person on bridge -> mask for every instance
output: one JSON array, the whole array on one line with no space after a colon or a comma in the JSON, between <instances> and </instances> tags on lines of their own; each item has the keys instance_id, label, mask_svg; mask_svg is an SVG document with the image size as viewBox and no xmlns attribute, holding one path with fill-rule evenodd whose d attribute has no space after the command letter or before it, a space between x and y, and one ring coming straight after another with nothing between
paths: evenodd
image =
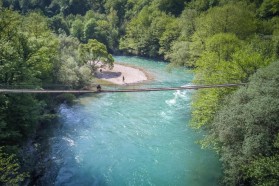
<instances>
[{"instance_id":1,"label":"person on bridge","mask_svg":"<svg viewBox=\"0 0 279 186\"><path fill-rule=\"evenodd\" d=\"M101 92L101 85L98 84L97 87L97 91L100 92Z\"/></svg>"}]
</instances>

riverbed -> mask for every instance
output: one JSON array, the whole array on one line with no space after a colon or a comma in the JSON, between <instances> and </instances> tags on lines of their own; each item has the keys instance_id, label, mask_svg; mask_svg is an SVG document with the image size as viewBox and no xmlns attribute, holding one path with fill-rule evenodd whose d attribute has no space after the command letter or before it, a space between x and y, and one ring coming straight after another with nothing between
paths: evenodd
<instances>
[{"instance_id":1,"label":"riverbed","mask_svg":"<svg viewBox=\"0 0 279 186\"><path fill-rule=\"evenodd\" d=\"M59 127L49 140L50 150L50 158L52 162L52 166L46 169L43 181L43 185L110 185L114 186L131 185L169 185L188 186L217 185L221 174L220 164L217 157L213 152L202 150L196 142L203 137L201 133L193 130L189 127L191 103L191 96L194 90L185 90L181 91L144 92L132 93L122 93L90 94L80 97L76 105L72 106L61 105L59 109ZM135 57L116 56L115 60L120 64L138 66L152 76L152 80L135 86L140 87L154 87L179 86L191 84L192 74L189 70L185 69L166 70L167 63Z\"/></svg>"}]
</instances>

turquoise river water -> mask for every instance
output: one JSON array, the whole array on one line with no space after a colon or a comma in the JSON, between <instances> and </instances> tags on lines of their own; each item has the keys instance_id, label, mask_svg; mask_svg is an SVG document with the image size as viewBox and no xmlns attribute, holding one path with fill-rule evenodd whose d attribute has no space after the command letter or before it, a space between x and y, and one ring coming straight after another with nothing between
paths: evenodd
<instances>
[{"instance_id":1,"label":"turquoise river water","mask_svg":"<svg viewBox=\"0 0 279 186\"><path fill-rule=\"evenodd\" d=\"M46 173L45 185L65 185L69 186L102 185L115 186L136 185L155 185L200 186L217 185L221 174L220 164L216 155L212 152L200 149L199 145L195 143L202 135L189 128L191 95L194 90L184 91L141 92L135 93L91 94L80 97L77 104L71 107L63 105L59 108L60 117L59 121L60 125L59 129L54 132L54 136L48 140L51 145L50 154L53 164ZM114 58L122 64L133 65L145 69L154 79L137 87L178 86L190 84L193 75L185 69L166 71L166 63L134 57L119 56Z\"/></svg>"}]
</instances>

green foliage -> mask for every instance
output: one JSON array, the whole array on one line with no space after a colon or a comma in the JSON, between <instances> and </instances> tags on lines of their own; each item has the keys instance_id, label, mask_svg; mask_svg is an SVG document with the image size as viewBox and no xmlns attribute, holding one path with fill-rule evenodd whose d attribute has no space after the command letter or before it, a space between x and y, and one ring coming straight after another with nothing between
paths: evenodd
<instances>
[{"instance_id":1,"label":"green foliage","mask_svg":"<svg viewBox=\"0 0 279 186\"><path fill-rule=\"evenodd\" d=\"M90 66L91 70L91 73L94 73L97 69L99 67L103 67L108 66L109 68L113 68L113 64L114 60L111 54L109 54L105 45L101 43L94 39L95 40L89 40L87 44L81 44L79 47L79 53L80 61L82 64L86 64Z\"/></svg>"},{"instance_id":2,"label":"green foliage","mask_svg":"<svg viewBox=\"0 0 279 186\"><path fill-rule=\"evenodd\" d=\"M18 161L15 155L14 154L10 155L7 154L3 152L3 148L1 146L0 151L0 184L7 185L17 185L21 183L28 175L27 173L20 173L20 166Z\"/></svg>"},{"instance_id":3,"label":"green foliage","mask_svg":"<svg viewBox=\"0 0 279 186\"><path fill-rule=\"evenodd\" d=\"M194 9L200 11L205 11L214 6L218 4L219 1L217 0L193 0L191 1L186 5L192 9Z\"/></svg>"},{"instance_id":4,"label":"green foliage","mask_svg":"<svg viewBox=\"0 0 279 186\"><path fill-rule=\"evenodd\" d=\"M240 73L238 77L239 78L241 82L247 82L248 78L252 75L260 68L267 66L270 62L271 61L269 57L270 56L265 56L258 52L252 49L247 46L245 49L241 50L238 51L233 54L233 62L237 67L237 71Z\"/></svg>"},{"instance_id":5,"label":"green foliage","mask_svg":"<svg viewBox=\"0 0 279 186\"><path fill-rule=\"evenodd\" d=\"M170 62L171 62L169 66L174 67L181 66L193 68L195 65L195 61L197 56L199 56L199 54L194 52L194 50L192 50L192 46L190 42L186 41L180 41L178 42L174 42L170 50L166 55L165 58L170 60Z\"/></svg>"},{"instance_id":6,"label":"green foliage","mask_svg":"<svg viewBox=\"0 0 279 186\"><path fill-rule=\"evenodd\" d=\"M234 63L227 61L223 60L219 60L217 53L212 52L208 52L203 54L203 55L197 62L197 67L195 71L195 78L194 82L197 84L222 84L235 82L236 83L239 81L241 74ZM220 102L223 96L229 93L235 89L232 88L225 89L210 89L200 90L194 95L192 107L192 126L196 128L205 127L211 122L215 112L219 107Z\"/></svg>"},{"instance_id":7,"label":"green foliage","mask_svg":"<svg viewBox=\"0 0 279 186\"><path fill-rule=\"evenodd\" d=\"M195 70L195 78L194 82L198 84L217 84L234 83L247 82L248 78L260 68L268 65L270 59L265 59L261 54L255 51L248 45L243 49L239 48L244 45L234 34L217 34L206 41L206 52L197 60L196 64L197 68ZM223 97L235 89L233 89L199 90L194 96L194 101L192 106L193 112L192 126L199 128L207 125L211 123L215 113L219 108Z\"/></svg>"},{"instance_id":8,"label":"green foliage","mask_svg":"<svg viewBox=\"0 0 279 186\"><path fill-rule=\"evenodd\" d=\"M66 0L62 1L58 0L53 0L51 4L50 6L49 4L49 8L52 12L63 13L64 15L75 14L73 15L80 14L84 15L89 8L89 6L87 2L87 0Z\"/></svg>"},{"instance_id":9,"label":"green foliage","mask_svg":"<svg viewBox=\"0 0 279 186\"><path fill-rule=\"evenodd\" d=\"M70 33L69 27L67 23L61 15L58 15L51 17L49 23L50 21L50 27L57 35L62 34L69 35Z\"/></svg>"},{"instance_id":10,"label":"green foliage","mask_svg":"<svg viewBox=\"0 0 279 186\"><path fill-rule=\"evenodd\" d=\"M72 24L71 31L71 35L79 39L79 41L82 41L84 36L83 29L84 26L81 20L80 19L76 19Z\"/></svg>"},{"instance_id":11,"label":"green foliage","mask_svg":"<svg viewBox=\"0 0 279 186\"><path fill-rule=\"evenodd\" d=\"M118 47L119 28L117 26L119 20L118 19L114 10L110 10L112 11L106 16L103 14L99 14L92 11L88 11L85 16L75 16L71 17L71 16L68 17L68 21L71 26L70 30L71 36L78 38L80 42L87 43L89 39L95 39L104 44L105 44L110 51L116 51Z\"/></svg>"},{"instance_id":12,"label":"green foliage","mask_svg":"<svg viewBox=\"0 0 279 186\"><path fill-rule=\"evenodd\" d=\"M194 82L197 84L219 84L234 83L247 82L248 78L260 68L268 65L270 60L254 50L248 43L244 50L239 47L244 46L243 41L239 40L234 34L217 34L206 41L206 52L196 61L195 77ZM192 106L193 112L192 126L199 128L210 124L213 118L215 113L219 108L222 100L224 96L231 93L234 89L199 90L194 96L194 101Z\"/></svg>"},{"instance_id":13,"label":"green foliage","mask_svg":"<svg viewBox=\"0 0 279 186\"><path fill-rule=\"evenodd\" d=\"M90 19L85 23L84 28L84 36L86 41L90 40L88 39L93 39L94 37L94 35L96 31L97 23L95 19L93 18Z\"/></svg>"},{"instance_id":14,"label":"green foliage","mask_svg":"<svg viewBox=\"0 0 279 186\"><path fill-rule=\"evenodd\" d=\"M18 79L24 78L18 74L20 74L18 68L16 64L17 60L21 57L22 58L25 56L22 56L23 50L23 46L21 45L24 45L23 41L24 39L26 43L26 38L21 34L18 33L18 28L17 26L20 22L20 16L16 13L11 12L13 11L7 10L1 10L0 15L0 23L1 27L0 38L0 66L1 64L0 73L0 82L3 83L9 83L9 84L13 81L19 81ZM15 78L15 76L17 77L19 78Z\"/></svg>"},{"instance_id":15,"label":"green foliage","mask_svg":"<svg viewBox=\"0 0 279 186\"><path fill-rule=\"evenodd\" d=\"M24 34L28 39L28 50L33 55L28 55L27 60L28 69L32 71L32 72L36 72L35 76L41 79L45 79L49 78L49 74L51 73L53 68L53 64L56 58L57 54L58 45L58 41L54 34L50 30L47 23L46 18L37 13L31 13L24 17L23 22L23 26Z\"/></svg>"},{"instance_id":16,"label":"green foliage","mask_svg":"<svg viewBox=\"0 0 279 186\"><path fill-rule=\"evenodd\" d=\"M206 51L215 53L216 54L219 61L223 60L228 61L232 60L232 56L230 56L240 49L242 42L233 34L220 33L208 38L206 41Z\"/></svg>"},{"instance_id":17,"label":"green foliage","mask_svg":"<svg viewBox=\"0 0 279 186\"><path fill-rule=\"evenodd\" d=\"M43 80L48 80L52 79L50 74L52 70L53 60L56 54L55 48L55 40L46 25L46 21L40 16L34 13L23 18L18 14L9 10L4 10L0 12L0 20L2 28L0 32L1 37L0 42L1 51L0 64L0 84L3 86L17 86L25 84L31 84L32 88L39 87ZM29 135L33 133L42 113L42 109L44 105L33 96L29 95L1 95L0 102L1 121L0 124L0 141L1 145L15 145L21 142L22 139L26 139ZM54 41L50 41L47 39L53 39ZM31 20L36 18L36 20ZM41 22L36 22L37 20Z\"/></svg>"},{"instance_id":18,"label":"green foliage","mask_svg":"<svg viewBox=\"0 0 279 186\"><path fill-rule=\"evenodd\" d=\"M79 63L78 50L80 44L78 40L75 38L71 37L61 36L59 40L60 40L59 52L60 54L59 59L59 63L55 68L56 73L56 78L60 83L64 84L73 88L81 88L90 85L92 82L92 76L90 68L88 66Z\"/></svg>"},{"instance_id":19,"label":"green foliage","mask_svg":"<svg viewBox=\"0 0 279 186\"><path fill-rule=\"evenodd\" d=\"M58 80L64 84L71 85L74 87L76 87L78 84L79 79L77 73L78 69L78 65L74 59L69 57L70 58L65 59L61 65L61 67L59 69L58 76Z\"/></svg>"},{"instance_id":20,"label":"green foliage","mask_svg":"<svg viewBox=\"0 0 279 186\"><path fill-rule=\"evenodd\" d=\"M0 82L1 88L41 88L43 84L50 84L57 81L57 71L59 71L59 57L58 52L65 54L70 51L58 51L59 40L48 27L48 23L46 18L40 14L32 12L22 16L15 12L5 9L0 9ZM27 140L33 137L40 124L54 115L48 109L54 109L46 106L44 99L48 97L26 94L0 94L0 145L12 147L23 145ZM13 156L8 156L1 154L1 163L7 163L7 165L1 165L1 184L14 185L21 181L25 176L18 173L19 163L14 160ZM46 101L50 103L53 97ZM81 81L85 79L82 74ZM76 53L72 51L71 53Z\"/></svg>"},{"instance_id":21,"label":"green foliage","mask_svg":"<svg viewBox=\"0 0 279 186\"><path fill-rule=\"evenodd\" d=\"M185 9L182 14L179 21L181 26L181 33L179 39L175 40L172 45L171 49L166 53L166 59L169 59L173 66L180 66L182 65L190 67L196 67L196 61L201 57L203 52L209 47L205 44L209 45L209 38L214 39L214 35L223 33L230 34L235 34L237 38L241 39L245 39L255 33L256 29L257 29L256 20L253 7L248 4L241 2L238 3L230 4L225 4L221 6L214 7L205 12L199 13L195 7L188 5L193 8ZM228 50L227 53L231 53ZM217 36L215 39L219 38Z\"/></svg>"},{"instance_id":22,"label":"green foliage","mask_svg":"<svg viewBox=\"0 0 279 186\"><path fill-rule=\"evenodd\" d=\"M163 53L170 48L169 43L167 46L167 41L172 41L178 37L178 32L180 31L174 29L175 25L175 18L166 14L151 6L152 7L147 7L143 8L139 14L128 24L126 32L126 36L120 40L120 49L123 49L130 53L134 53L134 54L147 56L154 57L158 56L160 47ZM167 28L173 28L168 30Z\"/></svg>"},{"instance_id":23,"label":"green foliage","mask_svg":"<svg viewBox=\"0 0 279 186\"><path fill-rule=\"evenodd\" d=\"M39 119L40 121L40 116L43 112L43 103L35 99L34 96L28 95L9 95L5 96L1 96L0 105L1 109L0 110L2 117L1 116L2 122L0 127L1 131L0 138L0 145L15 145L22 142L22 140L27 139L30 134L33 134L37 126Z\"/></svg>"},{"instance_id":24,"label":"green foliage","mask_svg":"<svg viewBox=\"0 0 279 186\"><path fill-rule=\"evenodd\" d=\"M278 183L278 136L279 128L278 124L279 102L278 92L279 86L279 78L278 74L279 66L279 62L275 62L266 68L258 71L251 79L247 87L243 87L233 94L227 97L221 109L215 115L212 123L210 127L210 134L207 142L215 147L220 154L224 168L225 178L224 180L226 185L237 185L243 183L255 185L273 185Z\"/></svg>"},{"instance_id":25,"label":"green foliage","mask_svg":"<svg viewBox=\"0 0 279 186\"><path fill-rule=\"evenodd\" d=\"M263 17L268 18L266 17L278 16L279 14L279 1L277 0L264 0L260 7L258 11L260 16Z\"/></svg>"},{"instance_id":26,"label":"green foliage","mask_svg":"<svg viewBox=\"0 0 279 186\"><path fill-rule=\"evenodd\" d=\"M30 13L25 18L21 17L16 13L9 10L3 10L0 14L1 18L0 21L3 28L0 33L1 37L0 42L1 53L0 64L0 83L8 85L22 83L22 82L29 83L36 85L42 80L51 80L52 76L48 75L52 72L54 62L57 55L57 40L48 28L47 23L43 16L36 13Z\"/></svg>"},{"instance_id":27,"label":"green foliage","mask_svg":"<svg viewBox=\"0 0 279 186\"><path fill-rule=\"evenodd\" d=\"M196 26L195 21L198 16L198 12L194 9L190 9L186 8L182 13L181 18L180 16L179 20L181 27L181 38L186 40L189 41L196 30Z\"/></svg>"},{"instance_id":28,"label":"green foliage","mask_svg":"<svg viewBox=\"0 0 279 186\"><path fill-rule=\"evenodd\" d=\"M58 96L57 97L57 101L60 103L65 103L69 105L73 105L74 104L74 100L77 98L72 94L69 94L66 93L62 94Z\"/></svg>"},{"instance_id":29,"label":"green foliage","mask_svg":"<svg viewBox=\"0 0 279 186\"><path fill-rule=\"evenodd\" d=\"M107 0L105 3L104 8L105 6L106 11L111 13L114 12L114 18L119 19L114 23L118 22L117 26L119 26L120 27L123 23L127 13L128 12L131 7L129 7L129 9L126 9L126 5L129 4L127 3L133 0ZM134 1L137 2L139 1Z\"/></svg>"},{"instance_id":30,"label":"green foliage","mask_svg":"<svg viewBox=\"0 0 279 186\"><path fill-rule=\"evenodd\" d=\"M96 39L100 42L106 45L107 46L112 47L111 43L110 45L109 42L111 41L109 41L111 36L110 35L110 30L111 30L110 26L111 26L109 22L105 20L99 20L97 23L98 26L96 32ZM113 42L112 40L111 42Z\"/></svg>"},{"instance_id":31,"label":"green foliage","mask_svg":"<svg viewBox=\"0 0 279 186\"><path fill-rule=\"evenodd\" d=\"M201 90L196 93L193 98L192 112L192 116L191 127L196 128L202 128L200 127L206 128L207 126L212 120L217 109L219 105L218 105L220 98L224 93L223 94L222 90L211 89L209 90Z\"/></svg>"},{"instance_id":32,"label":"green foliage","mask_svg":"<svg viewBox=\"0 0 279 186\"><path fill-rule=\"evenodd\" d=\"M190 0L158 0L160 1L155 1L155 3L158 3L158 6L161 11L168 13L170 13L176 16L180 15L183 10L184 10L185 4L185 3L189 1Z\"/></svg>"},{"instance_id":33,"label":"green foliage","mask_svg":"<svg viewBox=\"0 0 279 186\"><path fill-rule=\"evenodd\" d=\"M79 56L78 49L80 44L76 39L64 36L57 37L50 29L49 26L53 27L57 33L65 34L66 28L58 24L63 24L67 25L64 19L58 16L53 18L48 22L46 17L36 12L29 12L23 16L16 12L1 7L0 12L0 84L1 88L40 88L46 85L56 83L62 83L75 88L79 88L89 85L92 81L92 74L88 64L84 64L79 63ZM23 145L26 141L34 136L41 123L48 121L53 117L53 107L45 103L52 104L54 98L45 96L26 94L0 94L0 145L12 147ZM18 172L19 168L19 163L14 158L14 156L7 156L0 151L0 161L1 165L0 172L1 184L14 185L23 180L26 176ZM91 43L92 51L98 52L96 59L101 60L111 66L113 61L112 56L108 54L105 46L95 40ZM74 96L68 95L62 98L68 102L72 102ZM60 31L63 27L64 31Z\"/></svg>"},{"instance_id":34,"label":"green foliage","mask_svg":"<svg viewBox=\"0 0 279 186\"><path fill-rule=\"evenodd\" d=\"M177 20L179 26L180 24L180 29L177 30L181 29L180 36L170 44L170 46L169 50L165 52L165 59L169 60L171 64L170 66L174 66L172 67L179 66L194 67L196 59L200 56L200 52L196 50L195 46L192 41L191 39L196 30L195 20L198 15L197 11L193 9L185 9L182 13L181 17Z\"/></svg>"},{"instance_id":35,"label":"green foliage","mask_svg":"<svg viewBox=\"0 0 279 186\"><path fill-rule=\"evenodd\" d=\"M241 2L237 3L231 4L226 4L222 6L213 8L202 14L197 18L196 23L196 28L197 32L194 34L202 39L220 33L231 33L236 34L237 37L241 38L246 38L252 34L254 34L256 30L255 21L256 23L255 14L255 10L253 7Z\"/></svg>"},{"instance_id":36,"label":"green foliage","mask_svg":"<svg viewBox=\"0 0 279 186\"><path fill-rule=\"evenodd\" d=\"M276 155L269 157L259 157L255 160L252 161L248 168L247 173L246 179L250 179L253 185L258 185L271 186L278 185L279 183L279 156L277 153Z\"/></svg>"},{"instance_id":37,"label":"green foliage","mask_svg":"<svg viewBox=\"0 0 279 186\"><path fill-rule=\"evenodd\" d=\"M171 49L173 42L178 38L180 33L180 29L177 28L179 28L179 24L177 20L170 20L172 21L168 24L166 26L165 30L159 40L160 48L159 50L159 54L167 54Z\"/></svg>"},{"instance_id":38,"label":"green foliage","mask_svg":"<svg viewBox=\"0 0 279 186\"><path fill-rule=\"evenodd\" d=\"M148 7L153 2L149 0L127 0L125 7L126 6L125 14L124 14L126 19L129 20L133 19L132 18L137 16L141 11L144 7ZM114 9L117 10L119 9ZM119 17L121 18L120 15Z\"/></svg>"}]
</instances>

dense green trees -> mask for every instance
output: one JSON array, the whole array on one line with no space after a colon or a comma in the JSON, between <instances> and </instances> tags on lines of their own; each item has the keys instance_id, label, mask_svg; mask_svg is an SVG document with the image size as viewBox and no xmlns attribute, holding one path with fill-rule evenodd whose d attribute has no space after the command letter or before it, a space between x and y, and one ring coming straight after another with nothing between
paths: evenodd
<instances>
[{"instance_id":1,"label":"dense green trees","mask_svg":"<svg viewBox=\"0 0 279 186\"><path fill-rule=\"evenodd\" d=\"M270 58L262 55L254 50L249 44L245 45L233 34L217 34L206 41L206 52L196 61L195 77L194 82L197 84L215 84L236 83L247 82L248 78L260 68L265 66L270 62ZM192 125L199 128L210 123L214 116L214 114L220 105L220 102L224 96L230 93L233 89L211 89L209 90L201 90L196 93L194 97L194 102L192 106L193 114ZM241 48L245 46L245 49Z\"/></svg>"},{"instance_id":2,"label":"dense green trees","mask_svg":"<svg viewBox=\"0 0 279 186\"><path fill-rule=\"evenodd\" d=\"M178 37L179 30L176 29L177 24L175 22L175 18L166 14L151 6L152 7L147 7L143 8L137 16L131 20L127 26L126 34L124 38L120 42L120 49L124 49L131 53L138 55L148 56L151 57L155 57L159 56L160 48L162 54L170 48L170 43Z\"/></svg>"},{"instance_id":3,"label":"dense green trees","mask_svg":"<svg viewBox=\"0 0 279 186\"><path fill-rule=\"evenodd\" d=\"M266 98L261 99L258 94L271 87L276 86L276 81L272 80L266 86L257 84L267 78L269 77L263 76L260 79L252 78L248 89L241 89L242 93L237 93L230 97L224 102L224 97L233 93L236 89L221 89L199 90L194 96L192 108L192 127L203 129L211 133L200 144L205 147L209 146L213 148L219 153L224 169L224 185L239 185L243 184L248 185L278 185L278 172L270 164L278 164L277 150L274 144L278 131L272 121L279 116L274 116L270 119L264 113L276 113L278 109L275 96L273 101L267 100L267 97L273 97L274 92L270 92L260 95ZM175 51L177 46L182 46L185 42L188 51L184 55L174 54L170 53L170 58L175 64L182 65L186 64L178 57L183 57L187 65L195 66L195 75L194 82L197 84L212 84L248 82L250 77L259 69L266 66L272 61L277 60L277 45L276 26L270 26L267 20L263 21L257 18L255 6L246 2L239 2L234 4L226 3L222 4L196 16L190 31L182 28L187 34L182 35L179 40L175 42L171 51ZM261 73L267 73L272 69L278 68L278 64L273 66ZM252 84L256 84L258 87L249 88ZM277 76L274 74L270 74L270 79ZM272 125L272 130L268 130L268 125ZM268 34L268 37L262 37L263 34ZM269 108L263 108L264 105ZM260 121L259 118L265 118ZM273 128L276 132L272 132Z\"/></svg>"},{"instance_id":4,"label":"dense green trees","mask_svg":"<svg viewBox=\"0 0 279 186\"><path fill-rule=\"evenodd\" d=\"M43 83L48 83L54 81L52 74L57 54L57 46L58 42L56 38L47 27L45 18L36 13L31 13L24 17L23 17L13 11L3 9L0 14L0 20L2 28L0 32L1 37L0 42L1 49L0 68L0 84L4 87L20 87L37 88L41 87ZM35 128L35 124L40 120L40 116L43 112L43 104L33 96L29 95L1 95L0 110L2 119L1 126L1 145L14 145L21 141L22 138L26 138L29 134L33 132Z\"/></svg>"},{"instance_id":5,"label":"dense green trees","mask_svg":"<svg viewBox=\"0 0 279 186\"><path fill-rule=\"evenodd\" d=\"M171 50L167 53L166 57L174 64L179 65L185 65L191 67L195 66L196 61L206 49L206 40L215 35L221 33L229 33L234 34L240 39L245 39L256 33L257 25L257 20L255 17L253 6L243 2L242 2L231 4L231 3L221 6L217 6L210 9L208 11L200 12L196 9L189 7L185 9L181 16L180 21L181 27L181 33L179 39L174 41Z\"/></svg>"},{"instance_id":6,"label":"dense green trees","mask_svg":"<svg viewBox=\"0 0 279 186\"><path fill-rule=\"evenodd\" d=\"M109 50L110 51L117 51L118 49L118 44L119 30L117 26L116 27L118 20L116 16L116 12L114 11L111 12L106 16L102 14L95 13L92 11L88 11L85 16L70 16L67 18L66 25L69 25L70 35L79 39L79 41L83 43L87 43L89 39L95 39L105 44ZM63 30L63 28L58 28Z\"/></svg>"},{"instance_id":7,"label":"dense green trees","mask_svg":"<svg viewBox=\"0 0 279 186\"><path fill-rule=\"evenodd\" d=\"M278 86L279 78L278 74L279 66L279 62L275 62L266 68L258 71L250 80L249 84L245 87L240 88L237 92L226 98L221 109L216 114L211 125L210 133L207 137L210 144L220 153L222 162L224 166L225 179L224 180L227 185L237 185L241 183L256 185L278 185L279 179L278 164L279 166L278 153L279 115L279 101Z\"/></svg>"},{"instance_id":8,"label":"dense green trees","mask_svg":"<svg viewBox=\"0 0 279 186\"><path fill-rule=\"evenodd\" d=\"M83 24L81 20L79 19L77 19L73 21L71 29L71 35L79 39L79 41L82 41L83 39L83 34L84 36L83 29Z\"/></svg>"},{"instance_id":9,"label":"dense green trees","mask_svg":"<svg viewBox=\"0 0 279 186\"><path fill-rule=\"evenodd\" d=\"M20 87L37 88L41 87L43 83L52 81L53 62L57 53L56 49L57 41L46 25L46 21L43 17L36 13L31 13L23 17L17 13L10 10L1 9L0 16L0 46L1 50L0 57L0 83L1 87ZM43 100L36 99L35 95L11 95L1 94L0 97L0 146L6 146L5 150L8 152L14 152L14 147L19 145L25 140L34 134L38 123L43 118L45 105ZM19 166L13 156L1 155L1 161L7 165L0 164L5 167L1 171L1 183L6 182L11 184L15 184L24 178L19 172Z\"/></svg>"},{"instance_id":10,"label":"dense green trees","mask_svg":"<svg viewBox=\"0 0 279 186\"><path fill-rule=\"evenodd\" d=\"M52 85L59 84L63 87L81 88L92 85L92 77L93 69L83 60L86 60L85 53L78 53L78 48L86 48L91 51L90 55L95 55L96 59L107 63L111 66L113 63L113 58L107 51L106 46L96 41L89 40L89 44L85 44L81 45L77 38L67 36L68 32L68 25L62 17L58 16L52 17L50 20L41 14L36 12L30 12L23 15L11 10L0 7L0 88L31 88L35 89L46 88L53 88ZM18 158L22 159L22 157L15 158L20 147L25 143L27 139L34 137L36 131L40 126L40 124L47 123L49 119L54 118L54 103L60 101L61 96L55 97L26 94L0 94L0 162L1 166L0 171L0 184L10 184L14 185L26 178L26 173L22 174L18 160Z\"/></svg>"}]
</instances>

